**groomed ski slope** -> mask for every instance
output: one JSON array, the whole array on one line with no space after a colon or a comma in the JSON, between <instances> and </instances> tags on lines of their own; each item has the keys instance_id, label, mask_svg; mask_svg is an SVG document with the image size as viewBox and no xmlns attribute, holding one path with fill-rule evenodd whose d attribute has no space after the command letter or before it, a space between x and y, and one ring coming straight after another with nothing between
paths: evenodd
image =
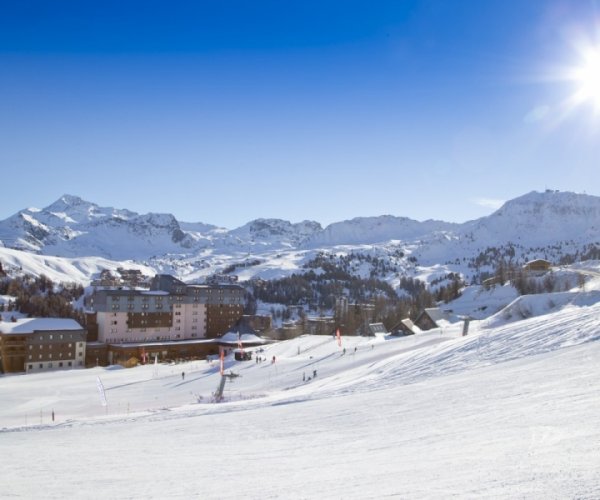
<instances>
[{"instance_id":1,"label":"groomed ski slope","mask_svg":"<svg viewBox=\"0 0 600 500\"><path fill-rule=\"evenodd\" d=\"M226 361L226 370L241 375L227 385L223 404L210 402L219 380L217 363L200 362L121 369L114 368L0 377L0 448L4 457L0 474L4 496L20 498L62 498L68 493L87 498L377 498L600 498L600 351L600 303L594 290L579 292L522 297L527 303L529 319L516 319L517 302L485 321L472 321L468 337L461 337L462 323L404 338L343 338L341 348L332 337L307 336L265 347L263 363ZM96 383L99 376L105 386L108 407L101 406Z\"/></svg>"}]
</instances>

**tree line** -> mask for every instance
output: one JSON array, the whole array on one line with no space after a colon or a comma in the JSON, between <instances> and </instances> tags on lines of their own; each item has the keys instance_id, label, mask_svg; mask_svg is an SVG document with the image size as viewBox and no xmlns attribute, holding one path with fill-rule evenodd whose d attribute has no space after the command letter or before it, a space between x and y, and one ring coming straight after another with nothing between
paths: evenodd
<instances>
[{"instance_id":1,"label":"tree line","mask_svg":"<svg viewBox=\"0 0 600 500\"><path fill-rule=\"evenodd\" d=\"M5 277L0 280L0 295L7 295L15 298L9 301L7 305L0 304L0 311L16 311L34 317L51 317L72 318L83 324L85 320L83 312L72 305L85 293L82 285L71 283L55 283L43 274L38 277L28 275L13 277Z\"/></svg>"}]
</instances>

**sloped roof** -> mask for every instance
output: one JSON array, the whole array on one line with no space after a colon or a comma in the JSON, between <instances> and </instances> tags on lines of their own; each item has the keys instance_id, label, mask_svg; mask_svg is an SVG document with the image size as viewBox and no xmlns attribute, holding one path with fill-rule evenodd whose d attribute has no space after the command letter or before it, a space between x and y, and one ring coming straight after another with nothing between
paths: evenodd
<instances>
[{"instance_id":1,"label":"sloped roof","mask_svg":"<svg viewBox=\"0 0 600 500\"><path fill-rule=\"evenodd\" d=\"M73 319L67 318L23 318L18 320L15 322L8 322L4 321L0 322L0 332L7 334L23 334L32 333L36 331L49 331L72 330L83 330L83 328L78 322Z\"/></svg>"},{"instance_id":2,"label":"sloped roof","mask_svg":"<svg viewBox=\"0 0 600 500\"><path fill-rule=\"evenodd\" d=\"M239 339L244 343L265 343L268 341L257 335L257 332L253 329L245 318L241 318L234 326L229 329L230 330L218 339L221 342L226 343L237 344Z\"/></svg>"},{"instance_id":3,"label":"sloped roof","mask_svg":"<svg viewBox=\"0 0 600 500\"><path fill-rule=\"evenodd\" d=\"M370 330L372 334L387 334L388 332L383 323L373 323L369 324L369 330Z\"/></svg>"},{"instance_id":4,"label":"sloped roof","mask_svg":"<svg viewBox=\"0 0 600 500\"><path fill-rule=\"evenodd\" d=\"M448 321L450 319L448 313L444 311L439 308L426 308L425 307L424 312L426 312L433 321L437 323L440 320L444 320Z\"/></svg>"}]
</instances>

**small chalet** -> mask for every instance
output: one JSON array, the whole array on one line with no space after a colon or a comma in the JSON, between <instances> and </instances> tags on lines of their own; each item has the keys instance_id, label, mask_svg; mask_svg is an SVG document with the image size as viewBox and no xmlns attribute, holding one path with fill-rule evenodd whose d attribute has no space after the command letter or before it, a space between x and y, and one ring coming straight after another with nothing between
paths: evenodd
<instances>
[{"instance_id":1,"label":"small chalet","mask_svg":"<svg viewBox=\"0 0 600 500\"><path fill-rule=\"evenodd\" d=\"M413 324L422 330L429 330L440 326L438 322L441 320L444 321L449 321L450 317L449 313L438 308L425 308L419 315Z\"/></svg>"},{"instance_id":2,"label":"small chalet","mask_svg":"<svg viewBox=\"0 0 600 500\"><path fill-rule=\"evenodd\" d=\"M406 319L401 320L398 324L393 327L391 331L392 335L399 336L415 335L414 323L410 319L406 318Z\"/></svg>"},{"instance_id":3,"label":"small chalet","mask_svg":"<svg viewBox=\"0 0 600 500\"><path fill-rule=\"evenodd\" d=\"M226 333L217 340L218 345L231 348L240 347L244 348L261 346L270 342L268 340L260 337L254 329L250 326L249 322L242 318Z\"/></svg>"},{"instance_id":4,"label":"small chalet","mask_svg":"<svg viewBox=\"0 0 600 500\"><path fill-rule=\"evenodd\" d=\"M538 259L527 262L523 267L525 271L536 273L543 273L549 271L551 267L551 263L544 259Z\"/></svg>"},{"instance_id":5,"label":"small chalet","mask_svg":"<svg viewBox=\"0 0 600 500\"><path fill-rule=\"evenodd\" d=\"M369 323L366 332L366 336L388 335L389 333L383 323Z\"/></svg>"}]
</instances>

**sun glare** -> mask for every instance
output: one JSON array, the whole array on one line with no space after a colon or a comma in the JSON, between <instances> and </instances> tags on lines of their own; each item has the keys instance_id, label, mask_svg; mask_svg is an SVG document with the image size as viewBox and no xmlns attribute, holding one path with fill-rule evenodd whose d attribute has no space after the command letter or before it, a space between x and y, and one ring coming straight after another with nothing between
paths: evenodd
<instances>
[{"instance_id":1,"label":"sun glare","mask_svg":"<svg viewBox=\"0 0 600 500\"><path fill-rule=\"evenodd\" d=\"M578 86L575 98L580 103L589 102L595 106L596 110L600 111L600 49L589 50L584 57L583 64L573 72L573 76Z\"/></svg>"}]
</instances>

